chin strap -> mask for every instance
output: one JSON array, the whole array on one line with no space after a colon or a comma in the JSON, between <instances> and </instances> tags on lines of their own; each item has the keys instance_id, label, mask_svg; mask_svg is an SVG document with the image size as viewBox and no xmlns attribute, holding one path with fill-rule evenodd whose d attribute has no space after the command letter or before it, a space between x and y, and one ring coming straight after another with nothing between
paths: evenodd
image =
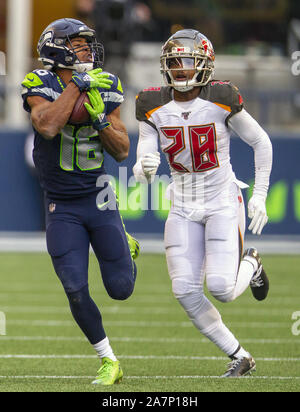
<instances>
[{"instance_id":1,"label":"chin strap","mask_svg":"<svg viewBox=\"0 0 300 412\"><path fill-rule=\"evenodd\" d=\"M174 89L180 92L184 92L192 90L195 86L194 83L196 82L193 80L189 81L182 81L184 82L178 81L173 81L173 85ZM189 83L191 84L188 84Z\"/></svg>"},{"instance_id":2,"label":"chin strap","mask_svg":"<svg viewBox=\"0 0 300 412\"><path fill-rule=\"evenodd\" d=\"M87 72L88 71L93 70L94 66L95 65L91 62L92 63L76 63L71 66L67 66L60 63L55 67L66 69L73 70L79 73ZM52 70L54 66L52 61L48 59L42 58L37 59L42 62L46 70Z\"/></svg>"},{"instance_id":3,"label":"chin strap","mask_svg":"<svg viewBox=\"0 0 300 412\"><path fill-rule=\"evenodd\" d=\"M173 86L175 90L176 90L180 92L184 92L192 90L195 87L193 86Z\"/></svg>"},{"instance_id":4,"label":"chin strap","mask_svg":"<svg viewBox=\"0 0 300 412\"><path fill-rule=\"evenodd\" d=\"M93 70L93 63L77 63L72 66L73 70L74 70L79 73L87 72L88 71Z\"/></svg>"}]
</instances>

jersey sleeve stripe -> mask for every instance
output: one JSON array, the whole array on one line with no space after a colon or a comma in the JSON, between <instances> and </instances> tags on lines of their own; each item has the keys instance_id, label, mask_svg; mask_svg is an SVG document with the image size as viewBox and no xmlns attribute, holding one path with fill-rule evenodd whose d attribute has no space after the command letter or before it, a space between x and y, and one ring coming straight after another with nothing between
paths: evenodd
<instances>
[{"instance_id":1,"label":"jersey sleeve stripe","mask_svg":"<svg viewBox=\"0 0 300 412\"><path fill-rule=\"evenodd\" d=\"M157 110L163 106L159 106L157 107L156 107L153 109L145 113L145 114L148 120L150 118L153 113Z\"/></svg>"},{"instance_id":2,"label":"jersey sleeve stripe","mask_svg":"<svg viewBox=\"0 0 300 412\"><path fill-rule=\"evenodd\" d=\"M116 103L121 103L125 100L124 99L123 95L121 95L115 92L104 92L103 95L103 101L105 102L110 101Z\"/></svg>"},{"instance_id":3,"label":"jersey sleeve stripe","mask_svg":"<svg viewBox=\"0 0 300 412\"><path fill-rule=\"evenodd\" d=\"M28 95L41 95L46 98L49 97L55 100L59 97L61 93L55 91L51 88L43 87L44 88L37 87L39 88L34 88L28 89Z\"/></svg>"},{"instance_id":4,"label":"jersey sleeve stripe","mask_svg":"<svg viewBox=\"0 0 300 412\"><path fill-rule=\"evenodd\" d=\"M225 110L229 112L231 112L231 110L232 110L230 106L215 102L212 102L215 104Z\"/></svg>"}]
</instances>

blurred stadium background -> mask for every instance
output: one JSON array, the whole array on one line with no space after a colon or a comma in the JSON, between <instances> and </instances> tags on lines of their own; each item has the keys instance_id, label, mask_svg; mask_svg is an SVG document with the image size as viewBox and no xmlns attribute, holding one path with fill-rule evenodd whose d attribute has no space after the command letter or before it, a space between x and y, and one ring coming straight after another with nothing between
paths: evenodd
<instances>
[{"instance_id":1,"label":"blurred stadium background","mask_svg":"<svg viewBox=\"0 0 300 412\"><path fill-rule=\"evenodd\" d=\"M25 74L32 69L41 67L37 59L36 45L41 32L52 20L64 17L73 17L83 20L95 28L106 49L106 69L119 75L123 84L126 98L122 114L131 138L130 156L122 166L127 166L127 180L132 175L137 139L137 123L135 119L135 96L140 89L163 84L159 69L159 58L161 45L171 34L181 28L194 28L205 34L213 42L216 53L216 79L229 79L239 87L244 98L246 108L269 133L274 149L274 162L267 208L270 220L261 237L254 240L248 233L246 243L255 242L261 253L300 253L300 245L300 78L297 52L300 48L300 0L246 0L242 2L234 0L151 0L145 1L117 0L0 0L0 183L1 191L0 214L0 251L34 251L45 250L42 194L38 184L31 158L32 132L28 117L21 107L20 84ZM150 195L160 199L161 209L146 212L140 204L139 189L133 188L127 192L132 202L123 201L122 212L127 230L141 239L142 249L146 252L163 252L162 238L167 209L163 199L164 187L157 186ZM237 177L251 184L253 180L253 150L233 136L232 143L232 160ZM107 157L106 162L107 172L118 177L118 165ZM160 174L167 173L167 166L164 162L159 169ZM120 196L124 186L122 181L119 186Z\"/></svg>"}]
</instances>

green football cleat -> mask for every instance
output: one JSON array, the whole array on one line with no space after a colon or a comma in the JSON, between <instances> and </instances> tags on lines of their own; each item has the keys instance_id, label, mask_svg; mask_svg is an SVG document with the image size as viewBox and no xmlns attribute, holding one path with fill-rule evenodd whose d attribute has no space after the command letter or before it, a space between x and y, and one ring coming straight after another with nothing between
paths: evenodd
<instances>
[{"instance_id":1,"label":"green football cleat","mask_svg":"<svg viewBox=\"0 0 300 412\"><path fill-rule=\"evenodd\" d=\"M106 357L102 359L102 365L98 371L98 375L94 381L91 383L94 384L106 385L106 386L121 382L123 377L123 372L121 368L119 360L115 361L114 361Z\"/></svg>"},{"instance_id":2,"label":"green football cleat","mask_svg":"<svg viewBox=\"0 0 300 412\"><path fill-rule=\"evenodd\" d=\"M139 242L129 234L126 232L128 242L131 255L132 259L135 260L139 256L140 248Z\"/></svg>"}]
</instances>

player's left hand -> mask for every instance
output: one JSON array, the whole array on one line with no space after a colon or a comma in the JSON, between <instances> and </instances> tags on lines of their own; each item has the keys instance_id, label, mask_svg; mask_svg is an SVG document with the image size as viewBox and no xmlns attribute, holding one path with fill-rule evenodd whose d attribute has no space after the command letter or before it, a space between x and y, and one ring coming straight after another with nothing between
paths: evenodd
<instances>
[{"instance_id":1,"label":"player's left hand","mask_svg":"<svg viewBox=\"0 0 300 412\"><path fill-rule=\"evenodd\" d=\"M108 121L104 112L105 106L102 98L100 92L96 89L91 89L91 90L87 92L91 105L88 103L84 103L84 105L88 112L90 116L93 123L93 127L97 130L100 131L112 124Z\"/></svg>"},{"instance_id":2,"label":"player's left hand","mask_svg":"<svg viewBox=\"0 0 300 412\"><path fill-rule=\"evenodd\" d=\"M87 72L79 73L75 72L72 76L71 81L78 87L81 92L84 91L99 87L107 89L110 89L113 82L109 77L109 73L102 73L102 69L98 68L99 69L94 69Z\"/></svg>"},{"instance_id":3,"label":"player's left hand","mask_svg":"<svg viewBox=\"0 0 300 412\"><path fill-rule=\"evenodd\" d=\"M250 224L248 228L254 234L260 235L264 226L265 226L268 220L267 212L266 211L265 198L261 196L257 195L253 195L249 201L248 204L248 216L251 220L252 219Z\"/></svg>"}]
</instances>

